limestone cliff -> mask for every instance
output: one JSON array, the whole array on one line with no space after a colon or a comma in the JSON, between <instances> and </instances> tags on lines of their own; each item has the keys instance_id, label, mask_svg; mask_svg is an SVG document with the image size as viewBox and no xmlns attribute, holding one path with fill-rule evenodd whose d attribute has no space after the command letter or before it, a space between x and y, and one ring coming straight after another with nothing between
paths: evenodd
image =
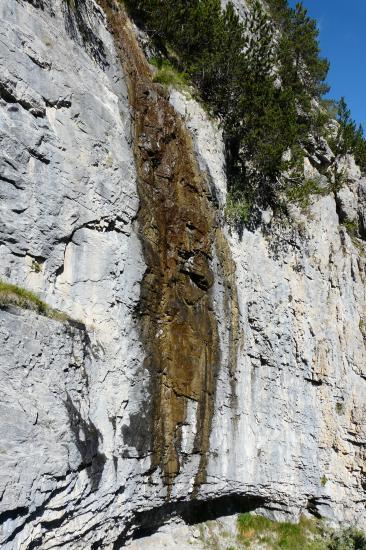
<instances>
[{"instance_id":1,"label":"limestone cliff","mask_svg":"<svg viewBox=\"0 0 366 550\"><path fill-rule=\"evenodd\" d=\"M0 182L1 188L0 279L31 290L78 322L61 322L15 307L0 307L1 358L0 547L6 549L116 549L179 516L189 523L239 510L261 510L277 518L297 519L304 511L365 528L366 348L365 241L350 234L349 221L358 224L364 236L366 182L350 157L347 167L347 183L337 195L314 196L305 211L295 205L286 224L265 211L261 227L240 235L226 224L223 214L227 187L221 131L194 99L154 83L150 67L136 40L136 30L122 9L109 0L4 0L0 5Z\"/></svg>"}]
</instances>

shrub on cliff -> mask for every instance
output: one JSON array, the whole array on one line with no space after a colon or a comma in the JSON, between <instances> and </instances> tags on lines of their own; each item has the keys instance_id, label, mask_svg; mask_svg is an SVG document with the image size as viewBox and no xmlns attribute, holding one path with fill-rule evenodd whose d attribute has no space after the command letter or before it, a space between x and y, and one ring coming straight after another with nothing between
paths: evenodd
<instances>
[{"instance_id":1,"label":"shrub on cliff","mask_svg":"<svg viewBox=\"0 0 366 550\"><path fill-rule=\"evenodd\" d=\"M339 156L349 154L353 154L358 165L363 173L366 173L366 142L362 126L357 126L354 120L353 120L349 109L344 98L342 97L338 105L338 109L336 117L339 124L337 135L330 140L330 144L335 154Z\"/></svg>"}]
</instances>

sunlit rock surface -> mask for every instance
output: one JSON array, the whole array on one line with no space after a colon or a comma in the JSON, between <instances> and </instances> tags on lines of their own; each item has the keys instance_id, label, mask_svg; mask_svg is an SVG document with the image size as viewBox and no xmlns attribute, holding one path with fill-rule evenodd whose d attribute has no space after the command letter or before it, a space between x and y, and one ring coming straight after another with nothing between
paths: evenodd
<instances>
[{"instance_id":1,"label":"sunlit rock surface","mask_svg":"<svg viewBox=\"0 0 366 550\"><path fill-rule=\"evenodd\" d=\"M362 237L365 230L365 181L349 158L347 182L337 196L315 197L305 212L293 206L290 222L277 224L266 211L262 226L240 235L225 223L223 214L227 191L221 130L192 98L172 90L169 99L191 136L210 210L211 253L206 253L204 278L197 264L184 257L188 297L196 296L198 282L209 295L210 313L215 319L220 356L210 395L183 395L185 417L168 430L180 468L169 491L164 483L164 468L154 462L154 445L149 443L154 426L148 405L157 402L146 360L150 348L141 336L140 301L141 280L146 280L146 243L139 233L139 203L134 141L134 112L128 100L127 81L103 10L94 2L4 0L0 6L0 190L0 278L37 292L48 304L67 313L74 322L60 323L17 308L0 309L1 359L0 397L2 414L0 454L0 546L6 550L39 548L118 549L131 537L145 536L176 516L190 523L241 510L258 509L276 518L296 520L303 511L320 514L334 521L365 526L366 351L365 242L352 234L352 223L360 222ZM208 449L196 444L207 417ZM202 414L202 400L213 405L207 415ZM182 347L184 365L190 351ZM177 359L174 372L182 379ZM189 334L191 325L180 327Z\"/></svg>"}]
</instances>

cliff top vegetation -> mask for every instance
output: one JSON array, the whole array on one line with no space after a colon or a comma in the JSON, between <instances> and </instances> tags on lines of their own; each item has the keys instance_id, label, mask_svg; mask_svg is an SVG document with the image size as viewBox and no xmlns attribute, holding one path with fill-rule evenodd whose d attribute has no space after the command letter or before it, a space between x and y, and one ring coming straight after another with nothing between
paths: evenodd
<instances>
[{"instance_id":1,"label":"cliff top vegetation","mask_svg":"<svg viewBox=\"0 0 366 550\"><path fill-rule=\"evenodd\" d=\"M308 144L315 137L328 136L328 125L332 115L323 97L329 89L326 80L330 63L321 56L317 23L310 16L301 2L291 9L286 0L251 1L249 12L244 20L240 19L231 2L223 10L219 0L125 0L131 16L150 36L156 48L158 63L164 65L166 59L181 74L188 76L210 112L220 119L224 136L229 187L229 202L239 213L239 218L247 222L253 218L255 211L269 205L276 209L283 206L283 191L301 184L303 161ZM332 137L331 144L336 155L353 153L362 169L366 171L366 146L362 128L357 128L343 99L338 110L339 129L337 135Z\"/></svg>"}]
</instances>

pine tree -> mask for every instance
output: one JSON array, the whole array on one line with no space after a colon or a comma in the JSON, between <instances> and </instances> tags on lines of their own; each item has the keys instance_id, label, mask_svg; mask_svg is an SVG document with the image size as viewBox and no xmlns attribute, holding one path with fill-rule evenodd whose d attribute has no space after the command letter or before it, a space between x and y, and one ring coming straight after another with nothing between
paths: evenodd
<instances>
[{"instance_id":1,"label":"pine tree","mask_svg":"<svg viewBox=\"0 0 366 550\"><path fill-rule=\"evenodd\" d=\"M337 118L339 125L335 146L335 151L337 155L343 155L348 154L353 152L355 148L357 139L357 135L356 124L352 119L351 114L344 97L339 100Z\"/></svg>"},{"instance_id":2,"label":"pine tree","mask_svg":"<svg viewBox=\"0 0 366 550\"><path fill-rule=\"evenodd\" d=\"M280 34L279 54L280 66L280 73L284 87L292 87L299 96L307 95L311 97L320 97L330 89L325 82L329 68L329 63L326 59L322 58L319 43L319 31L315 20L311 18L302 3L297 3L295 9L291 9L288 5L287 0L268 0L272 16L278 27Z\"/></svg>"},{"instance_id":3,"label":"pine tree","mask_svg":"<svg viewBox=\"0 0 366 550\"><path fill-rule=\"evenodd\" d=\"M275 22L275 27L258 0L252 0L250 13L244 21L240 20L231 2L222 10L220 0L125 0L131 15L138 19L155 42L159 51L181 70L188 74L206 105L221 122L225 140L229 185L234 194L262 203L275 202L277 185L284 166L283 159L284 151L298 149L302 141L314 129L311 101L313 97L320 97L326 88L325 82L328 66L327 61L321 58L316 23L308 15L301 3L293 11L288 5L287 0L267 0ZM364 152L359 141L360 157Z\"/></svg>"},{"instance_id":4,"label":"pine tree","mask_svg":"<svg viewBox=\"0 0 366 550\"><path fill-rule=\"evenodd\" d=\"M361 125L357 126L355 122L352 118L350 110L346 102L343 96L338 103L337 120L339 124L337 134L335 139L329 141L333 152L338 156L343 156L347 154L353 154L356 162L364 174L366 171L366 142L363 129Z\"/></svg>"},{"instance_id":5,"label":"pine tree","mask_svg":"<svg viewBox=\"0 0 366 550\"><path fill-rule=\"evenodd\" d=\"M354 153L356 163L357 163L360 168L364 176L366 172L366 141L362 125L360 125L357 131L356 142Z\"/></svg>"},{"instance_id":6,"label":"pine tree","mask_svg":"<svg viewBox=\"0 0 366 550\"><path fill-rule=\"evenodd\" d=\"M296 69L309 94L315 96L320 96L330 90L325 83L325 81L329 68L329 64L327 60L320 57L320 48L318 39L319 33L315 20L309 17L307 10L303 7L302 3L298 3L292 13L291 30L290 36L293 48Z\"/></svg>"}]
</instances>

